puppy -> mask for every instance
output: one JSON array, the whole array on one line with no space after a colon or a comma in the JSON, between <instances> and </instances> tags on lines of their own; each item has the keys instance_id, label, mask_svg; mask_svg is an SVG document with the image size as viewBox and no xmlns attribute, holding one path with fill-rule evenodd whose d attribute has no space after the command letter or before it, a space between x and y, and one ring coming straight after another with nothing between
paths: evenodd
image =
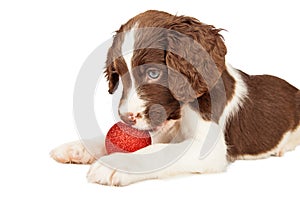
<instances>
[{"instance_id":1,"label":"puppy","mask_svg":"<svg viewBox=\"0 0 300 200\"><path fill-rule=\"evenodd\" d=\"M98 149L97 154L89 153L84 145L80 142L69 143L54 149L51 153L52 157L59 162L93 164L88 174L88 181L108 185L124 186L142 180L160 178L173 175L187 173L212 173L223 172L230 162L240 159L259 159L274 156L281 156L286 152L294 149L300 142L300 91L282 79L269 75L251 76L226 64L225 57L227 50L220 33L221 29L200 22L195 18L184 16L176 16L160 11L150 10L136 16L120 27L108 52L105 71L109 86L109 93L113 94L121 80L123 87L122 95L119 105L119 114L124 123L128 124L137 129L150 131L152 138L152 145L135 152L127 154L121 153L106 155L103 141L98 143L88 142L94 149Z\"/></svg>"}]
</instances>

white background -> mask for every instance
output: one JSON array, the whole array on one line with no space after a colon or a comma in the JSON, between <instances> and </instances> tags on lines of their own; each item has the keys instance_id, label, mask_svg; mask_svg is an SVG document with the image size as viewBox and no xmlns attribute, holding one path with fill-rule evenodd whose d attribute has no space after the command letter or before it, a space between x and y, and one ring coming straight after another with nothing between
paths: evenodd
<instances>
[{"instance_id":1,"label":"white background","mask_svg":"<svg viewBox=\"0 0 300 200\"><path fill-rule=\"evenodd\" d=\"M287 154L282 158L273 158L256 161L237 161L230 166L225 174L183 176L164 180L155 180L143 182L122 188L101 186L87 183L85 178L88 166L65 165L59 164L50 159L48 154L51 149L62 143L78 139L72 113L72 98L75 81L82 64L87 57L96 47L109 38L120 25L135 15L149 9L155 9L167 11L173 14L183 14L195 17L201 21L229 31L223 33L228 50L227 61L250 74L271 74L280 76L299 88L300 84L298 68L300 67L300 42L299 7L297 1L245 1L177 0L118 1L114 0L102 1L13 1L0 1L0 132L2 137L0 141L1 159L0 169L1 199L140 199L218 199L222 198L239 199L286 199L300 199L300 149ZM109 109L103 110L97 108L98 116L110 116ZM107 89L105 85L100 84L97 92L105 93ZM102 97L108 102L110 97L106 94ZM112 123L108 117L104 124Z\"/></svg>"}]
</instances>

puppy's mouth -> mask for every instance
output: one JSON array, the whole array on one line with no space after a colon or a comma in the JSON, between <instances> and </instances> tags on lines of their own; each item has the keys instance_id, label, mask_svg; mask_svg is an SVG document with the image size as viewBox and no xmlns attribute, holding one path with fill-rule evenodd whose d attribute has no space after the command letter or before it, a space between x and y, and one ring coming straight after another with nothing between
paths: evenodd
<instances>
[{"instance_id":1,"label":"puppy's mouth","mask_svg":"<svg viewBox=\"0 0 300 200\"><path fill-rule=\"evenodd\" d=\"M159 125L155 127L148 131L157 132L165 126L168 122L167 120L165 121Z\"/></svg>"}]
</instances>

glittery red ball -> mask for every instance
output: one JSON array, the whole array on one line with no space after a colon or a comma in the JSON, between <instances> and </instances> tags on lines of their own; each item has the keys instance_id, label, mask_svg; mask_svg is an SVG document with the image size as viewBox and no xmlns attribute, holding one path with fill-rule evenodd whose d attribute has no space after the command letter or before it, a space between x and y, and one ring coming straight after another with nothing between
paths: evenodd
<instances>
[{"instance_id":1,"label":"glittery red ball","mask_svg":"<svg viewBox=\"0 0 300 200\"><path fill-rule=\"evenodd\" d=\"M150 135L148 131L142 131L134 128L121 122L118 122L111 127L106 136L105 141L106 150L108 154L110 154L116 152L133 152L145 147L151 144L151 139Z\"/></svg>"}]
</instances>

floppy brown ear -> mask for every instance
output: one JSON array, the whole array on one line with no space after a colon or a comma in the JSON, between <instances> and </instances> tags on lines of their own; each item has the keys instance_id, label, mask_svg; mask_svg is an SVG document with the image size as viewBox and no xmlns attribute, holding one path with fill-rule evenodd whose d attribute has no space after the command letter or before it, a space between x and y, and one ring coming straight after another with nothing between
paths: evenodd
<instances>
[{"instance_id":1,"label":"floppy brown ear","mask_svg":"<svg viewBox=\"0 0 300 200\"><path fill-rule=\"evenodd\" d=\"M168 40L168 44L166 58L166 63L169 69L169 73L168 77L169 83L169 87L175 98L181 101L186 102L192 101L211 89L220 77L222 73L226 68L225 63L226 48L223 42L223 38L219 33L220 29L215 29L215 27L209 25L203 24L196 19L190 17L180 16L175 18L169 28L167 40Z\"/></svg>"},{"instance_id":2,"label":"floppy brown ear","mask_svg":"<svg viewBox=\"0 0 300 200\"><path fill-rule=\"evenodd\" d=\"M108 53L106 64L106 67L104 72L107 79L109 88L108 92L112 95L117 88L119 83L119 75L114 65L115 63L111 54L111 48Z\"/></svg>"}]
</instances>

